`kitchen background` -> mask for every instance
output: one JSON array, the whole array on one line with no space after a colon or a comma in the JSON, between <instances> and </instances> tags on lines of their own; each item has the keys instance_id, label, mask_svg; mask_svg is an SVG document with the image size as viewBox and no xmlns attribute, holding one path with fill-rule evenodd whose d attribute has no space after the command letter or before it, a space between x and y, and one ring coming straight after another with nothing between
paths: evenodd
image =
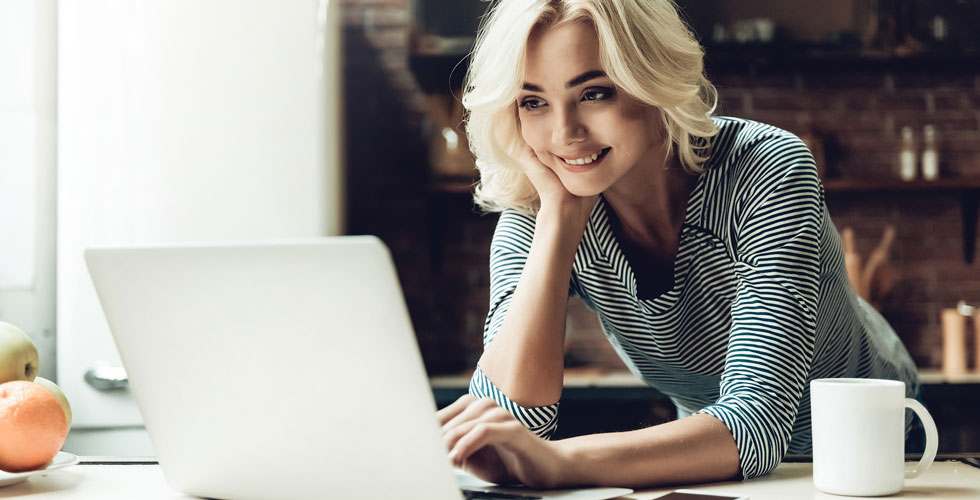
<instances>
[{"instance_id":1,"label":"kitchen background","mask_svg":"<svg viewBox=\"0 0 980 500\"><path fill-rule=\"evenodd\" d=\"M860 261L870 279L857 280L865 294L892 324L922 370L937 371L943 367L942 311L959 303L980 304L980 270L976 248L977 202L980 197L980 48L980 1L834 0L819 3L712 0L690 0L678 2L706 48L708 73L720 91L720 114L760 120L799 134L812 148L823 176L829 209L839 230L849 229L852 259ZM472 369L481 352L482 327L488 304L488 254L496 214L479 214L469 197L475 172L465 142L458 99L472 37L486 3L476 0L343 0L348 187L348 232L377 234L392 248L427 367L432 375L464 375ZM942 450L980 450L980 437L975 420L980 383L951 384L941 375L926 393L935 415L947 421ZM573 301L569 310L566 365L593 375L623 368L599 331L598 322L581 302ZM912 180L903 169L903 150L916 163ZM654 420L669 418L669 410L653 408ZM923 151L935 149L938 162L923 158ZM965 351L980 349L968 334ZM970 354L965 370L980 370ZM943 405L945 400L960 400L954 408ZM968 331L972 321L960 316Z\"/></svg>"},{"instance_id":2,"label":"kitchen background","mask_svg":"<svg viewBox=\"0 0 980 500\"><path fill-rule=\"evenodd\" d=\"M497 216L476 212L470 197L475 175L463 132L458 98L473 34L486 3L479 0L200 1L12 0L0 4L0 186L6 188L0 200L0 319L19 325L33 337L41 352L41 375L57 381L72 402L75 419L65 450L86 455L147 455L154 454L81 259L81 248L91 244L310 236L342 233L379 235L392 250L439 405L461 395L481 349L482 326L487 307L489 243ZM828 0L822 3L743 0L683 0L684 13L708 49L708 73L720 89L721 113L769 122L799 134L811 145L824 179L830 212L848 237L857 286L893 324L923 372L924 398L940 426L942 451L980 451L980 375L971 321L954 313L957 302L980 305L980 272L976 247L980 165L980 0ZM566 385L558 435L635 428L671 419L671 402L627 374L603 338L594 315L574 300L568 314ZM958 343L943 341L958 332Z\"/></svg>"}]
</instances>

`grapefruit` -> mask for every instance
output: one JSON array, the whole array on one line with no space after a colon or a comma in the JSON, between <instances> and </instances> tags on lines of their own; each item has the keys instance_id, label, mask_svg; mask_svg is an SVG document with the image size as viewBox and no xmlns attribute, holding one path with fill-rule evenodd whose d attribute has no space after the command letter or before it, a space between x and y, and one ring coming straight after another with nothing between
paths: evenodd
<instances>
[{"instance_id":1,"label":"grapefruit","mask_svg":"<svg viewBox=\"0 0 980 500\"><path fill-rule=\"evenodd\" d=\"M68 430L66 415L58 400L50 391L35 383L24 381L10 381L0 385L0 469L10 472L21 472L43 468L49 463L63 446Z\"/></svg>"}]
</instances>

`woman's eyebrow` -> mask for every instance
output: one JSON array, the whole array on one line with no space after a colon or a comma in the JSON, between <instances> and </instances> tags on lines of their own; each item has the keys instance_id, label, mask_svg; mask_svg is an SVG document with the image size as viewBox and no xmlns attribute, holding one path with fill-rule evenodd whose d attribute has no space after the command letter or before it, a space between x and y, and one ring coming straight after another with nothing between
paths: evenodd
<instances>
[{"instance_id":1,"label":"woman's eyebrow","mask_svg":"<svg viewBox=\"0 0 980 500\"><path fill-rule=\"evenodd\" d=\"M607 76L603 71L597 70L590 70L568 81L565 85L566 88L571 88L579 85L593 79L606 77Z\"/></svg>"},{"instance_id":2,"label":"woman's eyebrow","mask_svg":"<svg viewBox=\"0 0 980 500\"><path fill-rule=\"evenodd\" d=\"M572 88L593 79L599 78L603 78L607 76L602 70L590 70L568 81L565 85L566 88ZM535 84L525 82L522 89L534 92L542 92L543 90L541 87Z\"/></svg>"}]
</instances>

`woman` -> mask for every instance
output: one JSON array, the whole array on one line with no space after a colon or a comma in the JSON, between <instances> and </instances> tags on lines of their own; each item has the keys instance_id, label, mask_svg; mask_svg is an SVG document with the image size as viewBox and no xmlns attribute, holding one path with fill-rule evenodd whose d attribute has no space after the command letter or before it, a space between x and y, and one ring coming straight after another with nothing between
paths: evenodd
<instances>
[{"instance_id":1,"label":"woman","mask_svg":"<svg viewBox=\"0 0 980 500\"><path fill-rule=\"evenodd\" d=\"M491 249L491 303L484 334L485 347L467 395L438 413L452 462L485 479L544 487L579 484L642 486L755 477L772 471L785 453L810 451L808 381L825 377L870 377L903 380L910 395L917 391L916 371L909 355L882 317L854 294L846 278L838 234L827 212L813 158L800 140L786 131L752 121L712 116L717 93L703 75L702 50L680 18L671 0L502 0L493 5L477 40L464 97L470 141L482 177L475 198L487 210L501 212ZM673 399L680 419L646 429L547 441L556 425L563 375L564 323L568 296L577 294L597 313L608 339L634 374Z\"/></svg>"}]
</instances>

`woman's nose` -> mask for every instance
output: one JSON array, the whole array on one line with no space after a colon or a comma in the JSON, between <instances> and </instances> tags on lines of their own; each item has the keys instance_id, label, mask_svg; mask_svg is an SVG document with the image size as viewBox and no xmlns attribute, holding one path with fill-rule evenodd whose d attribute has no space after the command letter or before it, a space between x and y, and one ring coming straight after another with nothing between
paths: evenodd
<instances>
[{"instance_id":1,"label":"woman's nose","mask_svg":"<svg viewBox=\"0 0 980 500\"><path fill-rule=\"evenodd\" d=\"M552 142L557 145L565 145L572 144L583 141L587 134L586 128L575 111L565 111L556 113L556 122L553 129L552 138Z\"/></svg>"}]
</instances>

